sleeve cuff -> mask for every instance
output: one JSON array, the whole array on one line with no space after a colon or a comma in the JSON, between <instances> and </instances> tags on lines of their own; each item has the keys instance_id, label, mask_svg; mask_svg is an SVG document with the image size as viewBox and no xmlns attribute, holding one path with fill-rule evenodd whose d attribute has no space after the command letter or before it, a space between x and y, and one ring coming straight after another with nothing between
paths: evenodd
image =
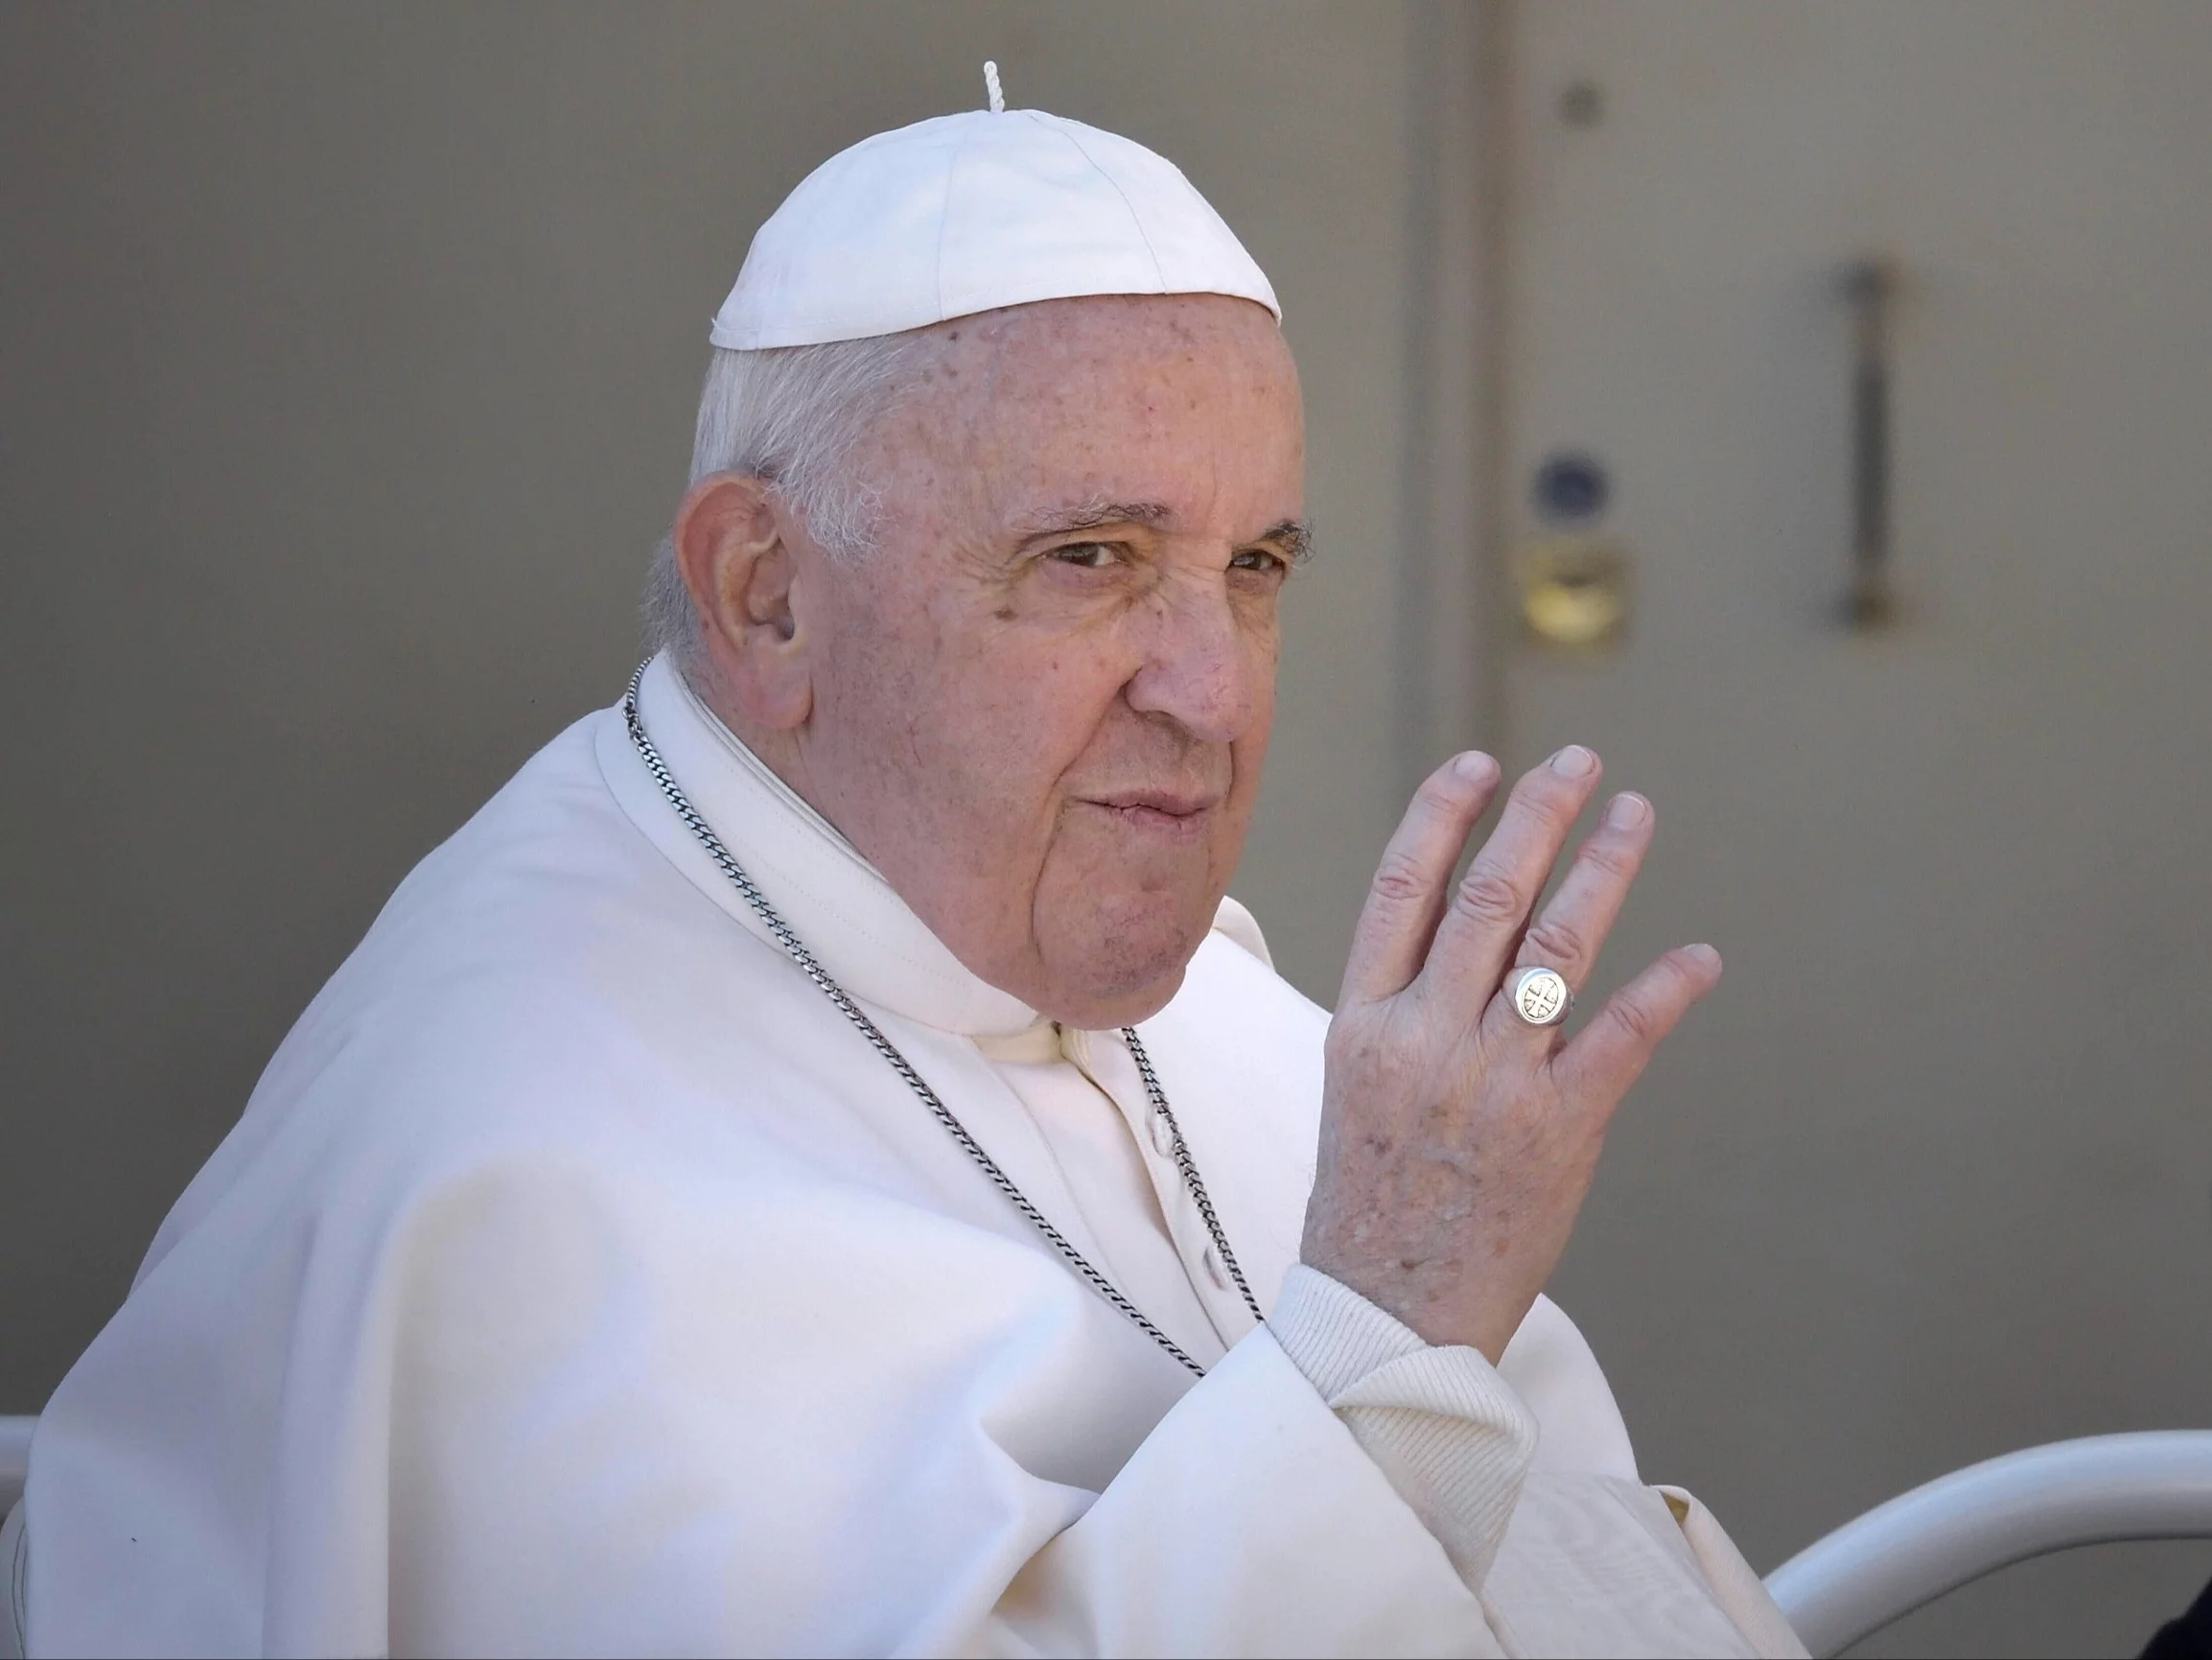
<instances>
[{"instance_id":1,"label":"sleeve cuff","mask_svg":"<svg viewBox=\"0 0 2212 1660\"><path fill-rule=\"evenodd\" d=\"M1433 1347L1384 1310L1325 1274L1298 1264L1291 1269L1269 1324L1278 1344L1440 1543L1470 1589L1479 1589L1487 1575L1535 1452L1539 1430L1534 1416L1485 1358L1469 1346Z\"/></svg>"}]
</instances>

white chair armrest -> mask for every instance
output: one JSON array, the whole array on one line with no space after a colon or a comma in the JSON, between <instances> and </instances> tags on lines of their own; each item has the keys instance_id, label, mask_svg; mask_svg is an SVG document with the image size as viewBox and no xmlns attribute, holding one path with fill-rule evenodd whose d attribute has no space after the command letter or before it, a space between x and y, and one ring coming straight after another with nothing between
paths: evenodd
<instances>
[{"instance_id":1,"label":"white chair armrest","mask_svg":"<svg viewBox=\"0 0 2212 1660\"><path fill-rule=\"evenodd\" d=\"M1803 1551L1767 1577L1766 1587L1814 1656L1831 1656L1876 1629L1952 1590L2014 1562L2079 1546L2127 1540L2212 1537L2212 1430L2111 1435L2055 1443L2006 1455L1942 1477L1871 1510Z\"/></svg>"}]
</instances>

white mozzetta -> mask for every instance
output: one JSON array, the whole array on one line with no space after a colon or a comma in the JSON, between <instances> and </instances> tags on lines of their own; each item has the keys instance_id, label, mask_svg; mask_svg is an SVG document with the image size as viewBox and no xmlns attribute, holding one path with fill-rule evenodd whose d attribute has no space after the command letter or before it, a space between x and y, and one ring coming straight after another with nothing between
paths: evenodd
<instances>
[{"instance_id":1,"label":"white mozzetta","mask_svg":"<svg viewBox=\"0 0 2212 1660\"><path fill-rule=\"evenodd\" d=\"M1212 1275L1139 1119L1142 1087L1113 1034L1063 1034L1054 1063L1033 1010L969 976L861 857L765 780L658 664L641 693L644 721L683 786L786 917L1033 1201L1137 1301L1215 1341L1198 1381L1076 1278L759 926L659 793L611 709L570 727L408 878L272 1060L242 1120L164 1223L128 1300L64 1382L39 1423L27 1498L33 1653L721 1652L1502 1654L1524 1625L1586 1651L1741 1652L1747 1648L1659 1494L1616 1474L1627 1444L1602 1379L1564 1316L1541 1304L1490 1384L1453 1386L1376 1308L1340 1308L1335 1330L1349 1355L1363 1309L1393 1351L1327 1398ZM1144 1038L1262 1306L1273 1308L1295 1258L1319 1111L1324 1017L1229 934L1213 934ZM1482 1513L1514 1394L1541 1436L1479 1596L1455 1567L1447 1514ZM1431 1439L1389 1440L1390 1413L1426 1415ZM1101 1176L1085 1154L1118 1135L1135 1150ZM1454 1463L1445 1419L1473 1450Z\"/></svg>"}]
</instances>

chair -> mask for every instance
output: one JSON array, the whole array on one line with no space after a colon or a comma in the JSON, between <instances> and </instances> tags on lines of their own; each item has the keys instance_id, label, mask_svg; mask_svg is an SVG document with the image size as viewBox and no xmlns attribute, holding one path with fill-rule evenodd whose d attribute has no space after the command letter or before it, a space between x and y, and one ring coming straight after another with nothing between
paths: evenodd
<instances>
[{"instance_id":1,"label":"chair","mask_svg":"<svg viewBox=\"0 0 2212 1660\"><path fill-rule=\"evenodd\" d=\"M2053 1443L1999 1457L1940 1478L1869 1511L1804 1550L1766 1578L1766 1587L1814 1656L1832 1656L1878 1628L1946 1593L2013 1563L2080 1546L2127 1540L2212 1538L2212 1430L2109 1435Z\"/></svg>"},{"instance_id":2,"label":"chair","mask_svg":"<svg viewBox=\"0 0 2212 1660\"><path fill-rule=\"evenodd\" d=\"M20 1501L28 1471L31 1441L36 1419L30 1416L0 1416L0 1660L20 1660L25 1652L23 1595L25 1546Z\"/></svg>"}]
</instances>

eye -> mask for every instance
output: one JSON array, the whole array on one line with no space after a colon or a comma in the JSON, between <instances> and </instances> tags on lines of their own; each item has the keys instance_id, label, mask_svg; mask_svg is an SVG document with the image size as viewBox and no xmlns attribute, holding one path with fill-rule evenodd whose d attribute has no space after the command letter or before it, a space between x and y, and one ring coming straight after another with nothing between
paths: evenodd
<instances>
[{"instance_id":1,"label":"eye","mask_svg":"<svg viewBox=\"0 0 2212 1660\"><path fill-rule=\"evenodd\" d=\"M1289 561L1282 555L1267 548L1254 548L1241 550L1233 555L1229 563L1231 569L1275 575L1287 574L1290 569Z\"/></svg>"},{"instance_id":2,"label":"eye","mask_svg":"<svg viewBox=\"0 0 2212 1660\"><path fill-rule=\"evenodd\" d=\"M1064 545L1051 549L1048 555L1054 561L1091 570L1104 570L1124 559L1124 550L1120 545L1104 542L1083 542Z\"/></svg>"}]
</instances>

